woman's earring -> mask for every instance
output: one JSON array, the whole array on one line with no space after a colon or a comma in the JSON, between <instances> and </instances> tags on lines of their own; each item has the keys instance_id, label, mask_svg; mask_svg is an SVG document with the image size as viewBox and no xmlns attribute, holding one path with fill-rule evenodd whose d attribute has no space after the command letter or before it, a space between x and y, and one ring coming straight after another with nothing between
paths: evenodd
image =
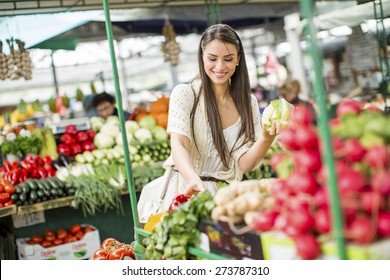
<instances>
[{"instance_id":1,"label":"woman's earring","mask_svg":"<svg viewBox=\"0 0 390 280\"><path fill-rule=\"evenodd\" d=\"M239 66L238 62L236 66Z\"/></svg>"}]
</instances>

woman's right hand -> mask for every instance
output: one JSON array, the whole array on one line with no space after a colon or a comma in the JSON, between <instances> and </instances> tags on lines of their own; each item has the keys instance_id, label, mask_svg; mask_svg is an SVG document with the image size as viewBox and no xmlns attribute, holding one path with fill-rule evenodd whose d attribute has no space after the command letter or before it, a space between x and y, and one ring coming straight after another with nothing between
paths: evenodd
<instances>
[{"instance_id":1,"label":"woman's right hand","mask_svg":"<svg viewBox=\"0 0 390 280\"><path fill-rule=\"evenodd\" d=\"M195 181L194 181L188 184L188 186L185 192L186 195L191 196L200 192L204 192L206 190L202 181L200 179Z\"/></svg>"}]
</instances>

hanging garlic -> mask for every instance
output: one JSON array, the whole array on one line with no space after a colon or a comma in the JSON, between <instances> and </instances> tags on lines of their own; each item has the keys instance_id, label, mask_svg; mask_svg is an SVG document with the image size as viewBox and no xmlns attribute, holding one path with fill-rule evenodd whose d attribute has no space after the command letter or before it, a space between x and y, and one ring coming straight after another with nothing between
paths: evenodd
<instances>
[{"instance_id":1,"label":"hanging garlic","mask_svg":"<svg viewBox=\"0 0 390 280\"><path fill-rule=\"evenodd\" d=\"M176 34L174 30L173 25L167 20L164 25L163 28L162 32L165 38L165 40L161 45L161 50L163 53L164 61L170 61L171 64L175 66L179 63L180 46L176 41Z\"/></svg>"},{"instance_id":2,"label":"hanging garlic","mask_svg":"<svg viewBox=\"0 0 390 280\"><path fill-rule=\"evenodd\" d=\"M2 41L0 41L0 80L5 80L7 77L7 71L8 73L7 66L7 58L5 54L2 49L3 45Z\"/></svg>"},{"instance_id":3,"label":"hanging garlic","mask_svg":"<svg viewBox=\"0 0 390 280\"><path fill-rule=\"evenodd\" d=\"M29 53L25 48L25 43L22 41L17 39L16 41L19 47L20 58L21 60L20 70L21 76L25 78L25 80L29 80L32 79L32 63L30 58Z\"/></svg>"}]
</instances>

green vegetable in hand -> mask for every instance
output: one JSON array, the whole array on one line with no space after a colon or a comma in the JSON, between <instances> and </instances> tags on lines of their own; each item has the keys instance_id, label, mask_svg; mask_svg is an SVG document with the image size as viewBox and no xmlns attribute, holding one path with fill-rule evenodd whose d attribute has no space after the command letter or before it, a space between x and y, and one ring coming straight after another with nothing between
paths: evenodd
<instances>
[{"instance_id":1,"label":"green vegetable in hand","mask_svg":"<svg viewBox=\"0 0 390 280\"><path fill-rule=\"evenodd\" d=\"M267 130L269 130L274 122L279 122L283 125L288 125L291 111L294 106L288 102L284 99L280 99L278 100L274 100L269 103L271 104L267 106L264 111L262 117L262 122L263 126L265 126Z\"/></svg>"}]
</instances>

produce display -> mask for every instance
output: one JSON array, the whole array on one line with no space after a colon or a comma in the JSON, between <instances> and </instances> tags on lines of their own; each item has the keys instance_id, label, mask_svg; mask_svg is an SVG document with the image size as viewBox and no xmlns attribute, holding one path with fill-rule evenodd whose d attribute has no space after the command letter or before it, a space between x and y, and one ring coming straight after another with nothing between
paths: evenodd
<instances>
[{"instance_id":1,"label":"produce display","mask_svg":"<svg viewBox=\"0 0 390 280\"><path fill-rule=\"evenodd\" d=\"M45 248L49 248L55 246L61 245L62 244L71 243L82 239L87 232L90 232L95 230L93 227L89 226L84 227L79 224L74 224L68 229L61 228L56 231L50 229L46 230L43 235L34 235L28 238L27 243L33 245L39 244L41 246Z\"/></svg>"},{"instance_id":2,"label":"produce display","mask_svg":"<svg viewBox=\"0 0 390 280\"><path fill-rule=\"evenodd\" d=\"M337 118L332 121L332 140L338 184L344 223L344 233L347 241L357 244L368 244L382 238L388 238L390 234L390 211L389 198L390 190L389 153L390 135L385 126L377 126L388 122L389 118L380 113L361 109L359 103L351 100L340 104L337 110ZM302 109L293 111L292 120L294 125L286 129L280 136L280 141L289 151L275 157L274 164L279 165L286 161L294 164L286 169L286 164L280 178L271 186L270 193L275 199L275 203L272 209L258 213L253 222L253 227L261 232L272 230L282 231L295 242L297 253L302 259L316 259L321 253L320 244L321 236L331 234L332 225L331 221L329 193L327 189L327 172L321 161L321 152L323 152L316 129L310 125L312 119L308 110Z\"/></svg>"},{"instance_id":3,"label":"produce display","mask_svg":"<svg viewBox=\"0 0 390 280\"><path fill-rule=\"evenodd\" d=\"M59 143L57 147L58 153L64 154L67 156L73 155L74 156L86 151L90 152L94 150L95 146L93 142L95 137L96 132L92 130L82 131L78 131L75 125L68 125L65 129L65 133L61 134Z\"/></svg>"},{"instance_id":4,"label":"produce display","mask_svg":"<svg viewBox=\"0 0 390 280\"><path fill-rule=\"evenodd\" d=\"M101 247L97 250L95 252L93 256L94 261L95 260L114 260L133 259L134 261L135 257L133 251L133 245L129 244L122 243L117 240L113 238L107 238L102 242Z\"/></svg>"}]
</instances>

